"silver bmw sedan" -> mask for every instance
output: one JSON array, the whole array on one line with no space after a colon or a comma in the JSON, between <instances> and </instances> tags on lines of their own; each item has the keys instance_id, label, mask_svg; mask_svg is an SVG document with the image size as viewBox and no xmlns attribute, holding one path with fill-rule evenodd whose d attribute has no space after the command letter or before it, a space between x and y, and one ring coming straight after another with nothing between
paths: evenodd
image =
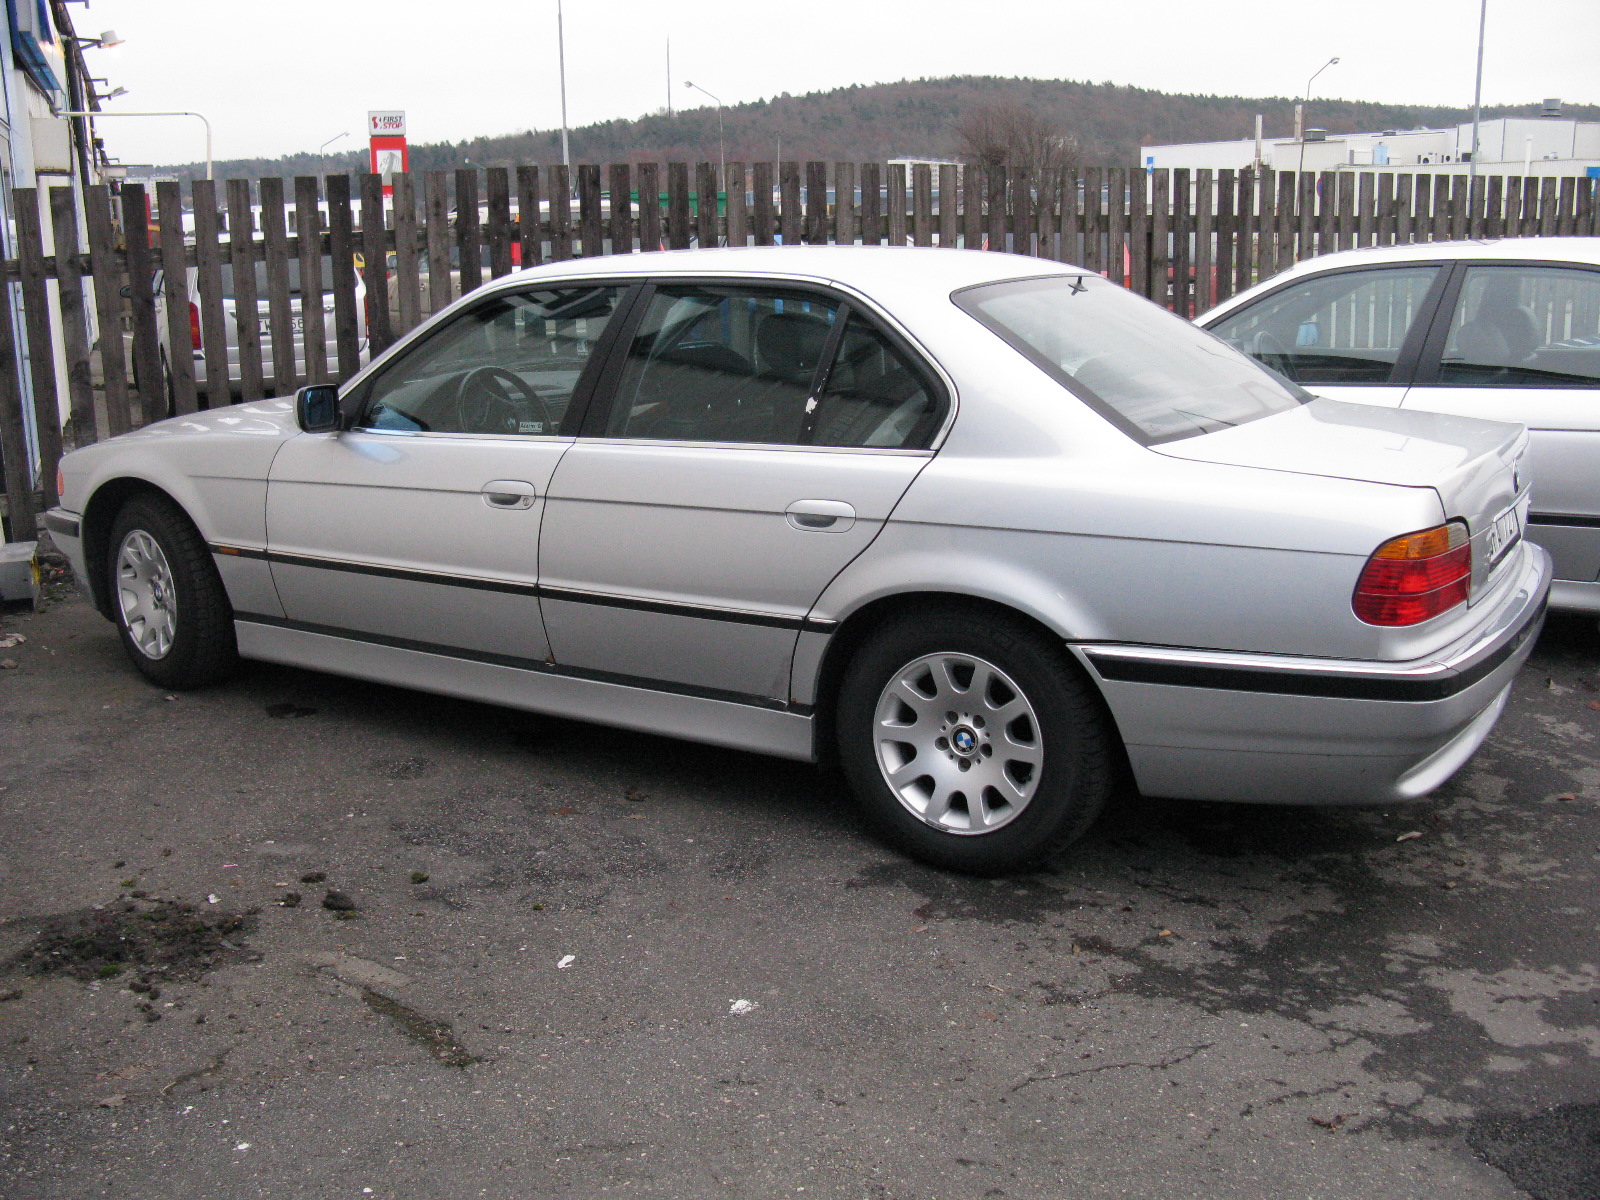
<instances>
[{"instance_id":1,"label":"silver bmw sedan","mask_svg":"<svg viewBox=\"0 0 1600 1200\"><path fill-rule=\"evenodd\" d=\"M66 456L61 505L46 522L140 671L164 689L216 684L244 656L797 759L838 763L872 825L911 855L950 869L993 874L1034 864L1077 838L1128 777L1147 795L1296 804L1390 803L1425 795L1458 770L1488 734L1540 627L1550 581L1549 556L1526 539L1528 434L1518 425L1314 398L1223 342L1087 271L1053 261L937 248L782 247L645 254L549 264L494 281L438 314L342 385L166 421Z\"/></svg>"}]
</instances>

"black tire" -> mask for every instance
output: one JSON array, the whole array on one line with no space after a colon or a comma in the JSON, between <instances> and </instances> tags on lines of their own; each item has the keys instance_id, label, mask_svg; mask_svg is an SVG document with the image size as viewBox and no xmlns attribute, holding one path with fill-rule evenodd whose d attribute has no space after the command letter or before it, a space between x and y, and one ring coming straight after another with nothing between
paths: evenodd
<instances>
[{"instance_id":1,"label":"black tire","mask_svg":"<svg viewBox=\"0 0 1600 1200\"><path fill-rule=\"evenodd\" d=\"M164 497L142 493L126 502L112 523L104 575L112 614L129 660L148 680L165 689L184 690L206 686L224 679L235 669L238 659L231 607L210 551L197 529L178 506ZM173 619L170 641L160 653L142 648L127 619L129 591L119 582L118 563L125 544L138 533L154 541L169 568L169 583L163 594Z\"/></svg>"},{"instance_id":2,"label":"black tire","mask_svg":"<svg viewBox=\"0 0 1600 1200\"><path fill-rule=\"evenodd\" d=\"M837 707L836 732L841 766L870 824L889 842L924 863L969 874L999 875L1028 869L1068 846L1090 827L1114 791L1120 754L1116 735L1092 687L1060 644L1024 623L979 609L949 609L900 617L876 632L855 654L843 676ZM973 656L1009 678L996 683L1002 697L1009 681L1036 715L1037 778L1029 777L1033 792L1005 822L987 832L951 832L915 814L888 783L880 766L875 732L880 701L889 685L917 660L938 655ZM937 752L961 765L948 743ZM974 755L973 765L990 766ZM964 820L963 808L949 811Z\"/></svg>"}]
</instances>

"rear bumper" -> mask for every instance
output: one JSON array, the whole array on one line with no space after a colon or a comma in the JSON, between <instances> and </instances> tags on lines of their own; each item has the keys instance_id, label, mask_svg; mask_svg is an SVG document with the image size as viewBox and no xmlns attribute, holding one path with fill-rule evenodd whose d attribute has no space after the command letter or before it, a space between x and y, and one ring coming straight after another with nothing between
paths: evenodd
<instances>
[{"instance_id":1,"label":"rear bumper","mask_svg":"<svg viewBox=\"0 0 1600 1200\"><path fill-rule=\"evenodd\" d=\"M1097 680L1123 737L1138 786L1147 795L1230 801L1305 804L1384 803L1419 798L1445 782L1483 744L1505 704L1513 679L1531 651L1543 621L1551 580L1550 556L1531 544L1517 575L1470 634L1439 654L1407 663L1365 662L1109 645L1071 647Z\"/></svg>"}]
</instances>

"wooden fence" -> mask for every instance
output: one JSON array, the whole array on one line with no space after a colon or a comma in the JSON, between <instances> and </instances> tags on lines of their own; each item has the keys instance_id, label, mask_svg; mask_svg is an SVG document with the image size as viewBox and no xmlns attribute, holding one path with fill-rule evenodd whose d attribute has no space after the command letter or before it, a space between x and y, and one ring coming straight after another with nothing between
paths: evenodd
<instances>
[{"instance_id":1,"label":"wooden fence","mask_svg":"<svg viewBox=\"0 0 1600 1200\"><path fill-rule=\"evenodd\" d=\"M81 214L69 188L14 191L17 257L0 265L11 286L0 288L0 451L11 539L32 537L38 509L55 504L56 462L66 449L212 404L287 394L305 382L340 380L455 297L516 268L583 256L707 245L902 244L1005 250L1075 263L1190 316L1298 261L1337 249L1460 238L1600 234L1595 181L1572 178L1467 178L1346 171L1317 173L1087 168L1044 178L947 166L785 162L728 165L720 189L716 163L629 164L472 169L397 177L389 200L377 175L295 179L291 196L281 179L196 181L186 198L179 184L87 188Z\"/></svg>"}]
</instances>

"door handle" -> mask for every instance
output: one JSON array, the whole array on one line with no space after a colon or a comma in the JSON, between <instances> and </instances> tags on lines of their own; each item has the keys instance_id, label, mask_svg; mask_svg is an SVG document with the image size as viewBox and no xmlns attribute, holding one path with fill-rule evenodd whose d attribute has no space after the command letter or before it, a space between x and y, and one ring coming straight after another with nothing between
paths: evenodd
<instances>
[{"instance_id":1,"label":"door handle","mask_svg":"<svg viewBox=\"0 0 1600 1200\"><path fill-rule=\"evenodd\" d=\"M537 491L531 483L515 480L496 480L485 484L479 491L485 502L491 508L510 510L524 510L532 507L537 498Z\"/></svg>"},{"instance_id":2,"label":"door handle","mask_svg":"<svg viewBox=\"0 0 1600 1200\"><path fill-rule=\"evenodd\" d=\"M792 503L786 510L786 518L791 526L802 531L821 532L844 532L853 526L856 516L854 508L848 503L831 500L802 500Z\"/></svg>"}]
</instances>

